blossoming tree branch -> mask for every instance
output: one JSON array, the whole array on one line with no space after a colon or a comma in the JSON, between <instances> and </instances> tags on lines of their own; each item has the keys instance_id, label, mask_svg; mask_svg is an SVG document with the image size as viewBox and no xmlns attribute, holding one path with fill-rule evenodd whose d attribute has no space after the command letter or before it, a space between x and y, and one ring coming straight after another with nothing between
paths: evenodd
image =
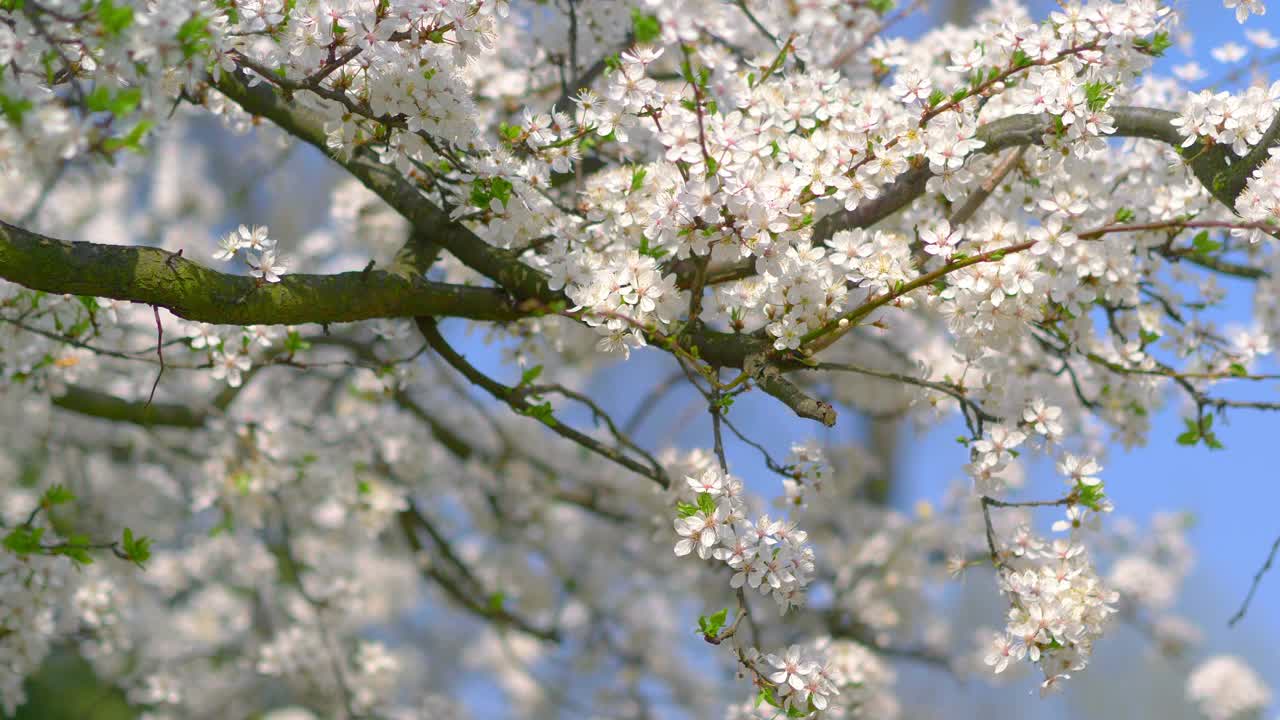
<instances>
[{"instance_id":1,"label":"blossoming tree branch","mask_svg":"<svg viewBox=\"0 0 1280 720\"><path fill-rule=\"evenodd\" d=\"M0 709L9 714L25 702L24 683L52 653L72 650L149 718L299 717L440 718L464 713L463 674L484 673L521 717L896 717L896 664L995 679L1032 671L1044 693L1069 687L1116 625L1133 625L1163 653L1181 652L1196 633L1169 609L1192 563L1179 515L1139 531L1112 520L1102 465L1108 443L1143 444L1154 412L1171 404L1186 417L1180 444L1222 447L1217 417L1280 409L1263 363L1280 322L1280 84L1257 78L1239 93L1200 90L1149 70L1185 29L1170 5L1156 0L1065 2L1042 18L1012 0L908 40L893 33L924 4L873 0L778 3L761 0L325 0L0 0L0 408L6 428L0 468ZM928 426L959 417L955 488L910 516L885 504L885 458L837 431L860 419ZM301 201L324 192L321 216L286 222L212 179L230 158L201 151L219 124L237 134L233 156L294 170L280 181ZM1189 675L1187 697L1215 720L1263 708L1269 691L1238 659L1218 656ZM813 436L781 456L752 433L734 402L751 394ZM988 629L950 621L947 589L966 572L1002 610ZM595 371L640 362L659 357L667 376L602 392ZM1253 293L1253 325L1224 326L1213 318L1229 290ZM1056 466L1063 487L1047 497L1020 489L1032 458ZM1223 0L1241 23L1266 11L1260 0ZM709 428L707 448L677 441L686 426ZM744 487L743 467L767 470L773 487ZM631 415L614 417L608 395L630 399ZM658 410L683 391L692 412ZM1238 614L1267 586L1261 569ZM502 362L480 361L482 340Z\"/></svg>"}]
</instances>

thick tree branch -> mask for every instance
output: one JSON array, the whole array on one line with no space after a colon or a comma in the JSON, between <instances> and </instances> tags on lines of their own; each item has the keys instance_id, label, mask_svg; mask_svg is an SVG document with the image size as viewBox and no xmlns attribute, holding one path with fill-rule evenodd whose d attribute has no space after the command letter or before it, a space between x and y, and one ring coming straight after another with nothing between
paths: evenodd
<instances>
[{"instance_id":1,"label":"thick tree branch","mask_svg":"<svg viewBox=\"0 0 1280 720\"><path fill-rule=\"evenodd\" d=\"M404 317L425 313L492 321L512 320L520 316L504 292L493 289L430 282L410 275L375 270L327 275L288 274L278 283L262 283L250 277L219 272L161 249L67 241L46 237L0 221L0 277L29 288L53 293L112 298L163 307L185 319L227 325L275 325L348 322L379 318Z\"/></svg>"},{"instance_id":2,"label":"thick tree branch","mask_svg":"<svg viewBox=\"0 0 1280 720\"><path fill-rule=\"evenodd\" d=\"M1235 158L1222 146L1205 147L1198 143L1188 148L1180 148L1184 139L1172 122L1177 116L1175 112L1153 108L1122 106L1109 109L1117 129L1111 137L1129 137L1156 140L1177 148L1203 186L1227 207L1234 210L1235 199L1245 183L1234 179L1218 181L1220 174L1243 172L1246 179L1253 168L1245 168L1246 163L1227 164ZM869 226L900 210L923 193L932 174L927 165L920 165L904 173L875 200L865 201L852 210L839 211L825 217L815 225L814 242L823 242L840 230ZM995 153L1008 148L1041 144L1054 126L1054 118L1047 115L1022 114L999 119L980 126L975 136L986 144L976 152L984 154ZM1273 145L1278 138L1269 134L1258 147ZM1255 165L1265 158L1265 149L1259 158L1254 158Z\"/></svg>"},{"instance_id":3,"label":"thick tree branch","mask_svg":"<svg viewBox=\"0 0 1280 720\"><path fill-rule=\"evenodd\" d=\"M807 394L797 385L784 377L781 370L776 364L768 362L763 354L756 354L745 359L744 368L762 390L778 399L792 409L798 416L815 420L828 427L834 426L837 418L837 413L831 404L815 398Z\"/></svg>"},{"instance_id":4,"label":"thick tree branch","mask_svg":"<svg viewBox=\"0 0 1280 720\"><path fill-rule=\"evenodd\" d=\"M418 186L405 177L396 167L381 163L373 152L363 148L356 148L346 155L328 147L324 130L324 117L317 111L286 99L281 94L265 83L250 87L244 73L224 73L213 86L251 114L265 117L288 133L312 145L336 162L408 220L415 230L453 255L466 266L489 278L516 297L547 302L565 298L548 288L546 276L521 262L514 253L488 244L463 225L450 219L447 214L424 196Z\"/></svg>"},{"instance_id":5,"label":"thick tree branch","mask_svg":"<svg viewBox=\"0 0 1280 720\"><path fill-rule=\"evenodd\" d=\"M1109 109L1117 130L1111 137L1128 137L1149 139L1165 143L1177 149L1199 181L1215 198L1234 211L1234 204L1248 177L1266 157L1267 149L1280 142L1280 115L1261 141L1248 156L1237 161L1226 147L1196 144L1182 149L1183 137L1172 123L1178 114L1168 110L1140 107L1122 106ZM852 210L840 210L824 216L814 224L813 242L820 245L841 230L870 227L902 209L926 191L928 181L933 175L927 164L919 164L903 173L874 199L864 200ZM1051 116L1023 114L988 122L977 129L976 137L986 144L976 152L983 154L994 153L1010 148L1042 144L1048 132L1053 129L1054 120ZM712 285L755 275L754 257L733 264L709 268L707 282ZM676 265L682 287L688 287L694 270L689 263Z\"/></svg>"},{"instance_id":6,"label":"thick tree branch","mask_svg":"<svg viewBox=\"0 0 1280 720\"><path fill-rule=\"evenodd\" d=\"M62 409L93 417L145 426L163 426L187 428L199 428L204 426L210 416L207 412L177 403L152 403L148 406L142 401L130 401L93 389L71 385L62 395L52 398L52 404Z\"/></svg>"}]
</instances>

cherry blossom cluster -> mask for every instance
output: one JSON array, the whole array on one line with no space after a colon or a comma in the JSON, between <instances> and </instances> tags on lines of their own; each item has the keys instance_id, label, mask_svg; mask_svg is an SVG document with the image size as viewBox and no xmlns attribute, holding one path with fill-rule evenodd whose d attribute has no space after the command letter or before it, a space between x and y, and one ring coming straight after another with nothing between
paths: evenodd
<instances>
[{"instance_id":1,"label":"cherry blossom cluster","mask_svg":"<svg viewBox=\"0 0 1280 720\"><path fill-rule=\"evenodd\" d=\"M741 481L711 466L699 476L684 478L691 501L680 500L677 504L679 515L673 523L679 539L674 548L676 556L684 556L694 552L704 560L712 559L723 562L733 571L729 585L736 589L747 587L773 597L781 614L793 607L804 604L804 590L815 574L814 550L806 544L808 534L789 520L772 520L766 513L753 521L747 518Z\"/></svg>"},{"instance_id":2,"label":"cherry blossom cluster","mask_svg":"<svg viewBox=\"0 0 1280 720\"><path fill-rule=\"evenodd\" d=\"M1045 677L1041 687L1044 693L1060 690L1064 681L1086 667L1096 639L1101 636L1108 620L1116 611L1117 593L1106 588L1089 563L1083 546L1059 539L1049 546L1024 527L1013 539L1015 561L1001 573L1000 588L1011 601L1006 630L995 637L985 662L997 673L1003 672L1011 661L1023 660L1040 665Z\"/></svg>"},{"instance_id":3,"label":"cherry blossom cluster","mask_svg":"<svg viewBox=\"0 0 1280 720\"><path fill-rule=\"evenodd\" d=\"M69 608L69 593L76 581L74 568L61 558L21 557L6 551L0 553L0 606L5 620L0 621L0 657L5 658L0 670L0 707L8 716L26 701L24 684L27 677L37 669L51 650L54 642L64 636L67 630L64 618Z\"/></svg>"},{"instance_id":4,"label":"cherry blossom cluster","mask_svg":"<svg viewBox=\"0 0 1280 720\"><path fill-rule=\"evenodd\" d=\"M1268 158L1252 173L1246 186L1237 200L1236 209L1244 219L1254 222L1264 222L1280 216L1280 149L1273 148L1268 151ZM1253 231L1247 234L1252 241L1260 240L1260 232Z\"/></svg>"},{"instance_id":5,"label":"cherry blossom cluster","mask_svg":"<svg viewBox=\"0 0 1280 720\"><path fill-rule=\"evenodd\" d=\"M238 388L253 366L252 351L274 348L281 334L278 328L266 326L246 326L230 332L205 323L192 323L187 337L190 349L207 353L211 367L211 374L214 379L224 381L232 388ZM297 334L290 331L295 339Z\"/></svg>"},{"instance_id":6,"label":"cherry blossom cluster","mask_svg":"<svg viewBox=\"0 0 1280 720\"><path fill-rule=\"evenodd\" d=\"M1173 122L1185 138L1183 147L1189 147L1198 142L1206 141L1229 146L1236 155L1244 156L1252 146L1260 142L1280 109L1280 81L1268 87L1253 86L1241 94L1205 90L1190 95L1180 115Z\"/></svg>"},{"instance_id":7,"label":"cherry blossom cluster","mask_svg":"<svg viewBox=\"0 0 1280 720\"><path fill-rule=\"evenodd\" d=\"M793 444L783 467L787 476L783 479L783 500L787 505L802 506L807 502L806 494L810 492L821 494L826 481L830 479L834 471L824 449L817 442L811 442Z\"/></svg>"},{"instance_id":8,"label":"cherry blossom cluster","mask_svg":"<svg viewBox=\"0 0 1280 720\"><path fill-rule=\"evenodd\" d=\"M656 84L643 75L660 53L624 54L605 100L642 129L652 124L666 161L676 163L602 176L586 193L606 209L592 229L609 238L615 260L606 261L604 279L569 290L579 307L594 308L613 319L615 336L624 328L633 335L646 318L617 319L620 303L608 291L626 289L627 271L612 268L634 265L617 238L636 237L636 206L654 206L643 233L642 251L698 258L754 257L762 279L718 287L704 309L736 329L764 323L779 349L796 349L804 337L839 318L847 303L917 276L906 236L875 233L875 244L855 233L841 232L830 240L834 254L804 245L804 211L812 202L837 203L850 210L880 194L877 185L905 171L912 156L924 156L936 176L930 183L955 201L974 180L965 159L984 144L975 138L976 118L967 112L938 113L926 78L901 78L889 93L851 89L834 76L808 86L786 74L727 92L708 78L676 98L659 96ZM1059 25L1008 27L1005 46L955 71L982 75L1004 71L1016 55L1032 65L1013 95L1027 100L1000 104L1012 112L1047 112L1061 117L1072 138L1096 138L1112 129L1102 108L1090 108L1077 76L1086 70L1099 86L1119 79L1109 59L1127 55L1140 65L1143 56L1124 43L1155 30L1158 21L1136 9L1119 24L1076 16ZM560 120L534 116L515 135L553 145L579 133ZM581 257L568 252L575 240L551 245L552 273L567 280L582 277L594 254ZM925 241L926 251L945 260L964 234L945 228L945 247ZM1070 146L1078 152L1098 145L1079 141ZM612 345L621 350L640 342L634 339ZM809 104L796 97L818 94ZM1108 54L1090 51L1107 44ZM623 277L609 282L609 272Z\"/></svg>"},{"instance_id":9,"label":"cherry blossom cluster","mask_svg":"<svg viewBox=\"0 0 1280 720\"><path fill-rule=\"evenodd\" d=\"M733 720L759 720L774 717L781 711L791 717L841 718L872 717L893 720L899 716L900 708L890 689L895 679L892 669L880 661L872 650L856 642L821 637L804 646L792 645L780 654L763 654L752 647L738 657L742 672L755 675L757 684L764 685L759 694L747 703L730 708L727 717Z\"/></svg>"},{"instance_id":10,"label":"cherry blossom cluster","mask_svg":"<svg viewBox=\"0 0 1280 720\"><path fill-rule=\"evenodd\" d=\"M1102 469L1094 460L1066 454L1057 466L1071 490L1064 502L1067 517L1052 524L1055 532L1068 532L1068 537L1047 542L1026 525L1017 526L1005 544L996 537L988 514L987 533L993 560L997 565L1000 591L1010 599L1006 629L995 637L985 661L997 673L1003 672L1011 661L1022 660L1039 665L1045 678L1041 686L1042 694L1060 690L1064 681L1087 666L1095 642L1103 633L1110 618L1117 613L1120 594L1106 584L1098 574L1081 540L1084 532L1097 527L1091 519L1112 509L1097 475ZM986 456L998 451L994 447L984 451ZM984 499L984 513L992 512Z\"/></svg>"},{"instance_id":11,"label":"cherry blossom cluster","mask_svg":"<svg viewBox=\"0 0 1280 720\"><path fill-rule=\"evenodd\" d=\"M277 256L276 241L268 236L268 228L260 226L248 227L241 224L237 230L226 235L219 243L218 251L212 256L218 260L233 260L240 251L244 250L248 256L246 260L251 276L268 283L278 283L287 270L285 263Z\"/></svg>"},{"instance_id":12,"label":"cherry blossom cluster","mask_svg":"<svg viewBox=\"0 0 1280 720\"><path fill-rule=\"evenodd\" d=\"M1224 7L1228 9L1234 8L1237 21L1242 24L1247 20L1250 14L1265 15L1266 11L1266 6L1262 0L1223 0Z\"/></svg>"},{"instance_id":13,"label":"cherry blossom cluster","mask_svg":"<svg viewBox=\"0 0 1280 720\"><path fill-rule=\"evenodd\" d=\"M1187 699L1194 703L1203 715L1210 720L1231 720L1235 718L1255 717L1261 714L1271 702L1272 692L1252 668L1240 658L1229 655L1217 655L1207 659L1193 670L1188 680Z\"/></svg>"}]
</instances>

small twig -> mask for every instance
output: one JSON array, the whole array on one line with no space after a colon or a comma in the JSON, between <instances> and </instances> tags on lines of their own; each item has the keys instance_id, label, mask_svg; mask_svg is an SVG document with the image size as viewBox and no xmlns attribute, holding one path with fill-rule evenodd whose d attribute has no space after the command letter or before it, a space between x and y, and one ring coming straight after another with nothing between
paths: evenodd
<instances>
[{"instance_id":1,"label":"small twig","mask_svg":"<svg viewBox=\"0 0 1280 720\"><path fill-rule=\"evenodd\" d=\"M1280 536L1277 536L1264 563L1254 575L1250 588L1241 606L1228 622L1228 627L1234 627L1245 615L1264 575L1271 569L1273 562L1280 551Z\"/></svg>"},{"instance_id":2,"label":"small twig","mask_svg":"<svg viewBox=\"0 0 1280 720\"><path fill-rule=\"evenodd\" d=\"M764 446L748 437L726 418L722 418L724 424L741 441L757 450L762 456L769 470L781 476L799 481L801 476L794 468L778 462L768 451Z\"/></svg>"},{"instance_id":3,"label":"small twig","mask_svg":"<svg viewBox=\"0 0 1280 720\"><path fill-rule=\"evenodd\" d=\"M708 401L708 410L712 418L712 422L714 442L714 453L718 459L721 471L727 476L729 470L723 442L721 425L723 421L722 414L721 393L713 386Z\"/></svg>"},{"instance_id":4,"label":"small twig","mask_svg":"<svg viewBox=\"0 0 1280 720\"><path fill-rule=\"evenodd\" d=\"M988 178L968 196L963 204L953 212L949 219L949 223L953 229L966 223L994 192L1007 176L1021 161L1028 147L1024 145L1009 154L997 164Z\"/></svg>"},{"instance_id":5,"label":"small twig","mask_svg":"<svg viewBox=\"0 0 1280 720\"><path fill-rule=\"evenodd\" d=\"M980 502L984 518L985 534L991 559L996 569L1002 569L1004 564L997 549L994 528L991 518L990 507L1005 508L1025 508L1065 506L1074 504L1077 499L1074 492L1058 500L1010 502L999 500L986 495L980 496Z\"/></svg>"},{"instance_id":6,"label":"small twig","mask_svg":"<svg viewBox=\"0 0 1280 720\"><path fill-rule=\"evenodd\" d=\"M725 640L735 636L742 621L748 617L750 613L746 603L746 598L744 590L741 587L737 589L737 599L738 601L737 612L734 622L727 628L714 636L704 634L703 638L707 642L714 645L719 645Z\"/></svg>"},{"instance_id":7,"label":"small twig","mask_svg":"<svg viewBox=\"0 0 1280 720\"><path fill-rule=\"evenodd\" d=\"M157 332L157 344L156 351L159 361L159 370L155 379L147 400L143 407L144 410L148 408L152 402L159 383L165 369L165 362L163 354L163 329L158 306L153 305L153 311Z\"/></svg>"}]
</instances>

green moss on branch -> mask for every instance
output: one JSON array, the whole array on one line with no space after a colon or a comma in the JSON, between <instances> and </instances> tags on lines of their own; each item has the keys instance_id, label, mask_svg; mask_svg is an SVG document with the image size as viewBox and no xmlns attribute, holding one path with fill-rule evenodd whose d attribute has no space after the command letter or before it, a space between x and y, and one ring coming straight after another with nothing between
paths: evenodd
<instances>
[{"instance_id":1,"label":"green moss on branch","mask_svg":"<svg viewBox=\"0 0 1280 720\"><path fill-rule=\"evenodd\" d=\"M0 221L0 277L29 288L52 293L112 298L163 307L185 319L228 325L332 323L424 315L449 316L491 321L511 320L519 316L506 294L498 290L431 282L405 274L375 270L326 275L288 274L279 283L262 283L250 277L219 272L175 254L155 248L67 241L46 237Z\"/></svg>"}]
</instances>

